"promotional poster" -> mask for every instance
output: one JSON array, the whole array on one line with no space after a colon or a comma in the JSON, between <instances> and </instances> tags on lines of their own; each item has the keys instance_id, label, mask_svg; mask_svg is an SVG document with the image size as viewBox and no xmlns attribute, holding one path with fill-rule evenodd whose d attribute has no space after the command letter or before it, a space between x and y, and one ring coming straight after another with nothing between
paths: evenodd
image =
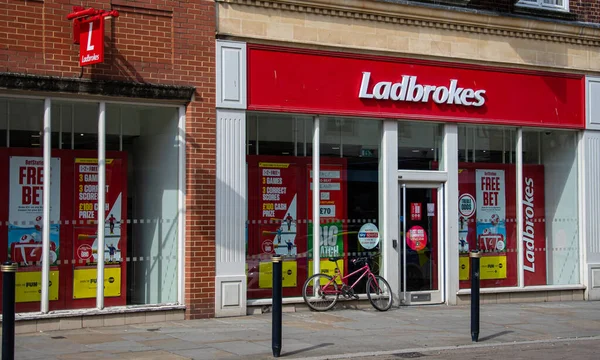
<instances>
[{"instance_id":1,"label":"promotional poster","mask_svg":"<svg viewBox=\"0 0 600 360\"><path fill-rule=\"evenodd\" d=\"M343 256L344 252L344 237L343 233L344 229L342 219L345 219L345 194L343 190L343 165L322 164L320 174L320 208L321 230L320 254L322 258L326 258L339 256ZM313 210L312 195L312 167L308 166L310 190L308 194L308 218L312 219ZM309 239L309 256L312 255L312 224L309 224L309 229L308 233Z\"/></svg>"},{"instance_id":2,"label":"promotional poster","mask_svg":"<svg viewBox=\"0 0 600 360\"><path fill-rule=\"evenodd\" d=\"M270 256L276 254L283 256L284 272L282 282L285 296L300 296L304 278L312 274L312 210L311 167L310 158L303 158L279 156L248 156L248 191L247 256L248 298L258 298L268 296L266 291L271 288L272 277ZM336 265L326 259L335 256L345 256L345 228L343 221L346 221L345 178L345 163L342 159L339 163L321 164L321 197L319 210L321 218L321 272L332 272ZM338 261L339 269L344 269L345 259Z\"/></svg>"},{"instance_id":3,"label":"promotional poster","mask_svg":"<svg viewBox=\"0 0 600 360\"><path fill-rule=\"evenodd\" d=\"M43 203L43 191L44 173L42 157L10 156L10 184L8 242L8 253L11 260L19 263L19 267L40 266L42 257ZM51 158L50 187L50 265L55 266L59 258L60 246L60 183L60 158Z\"/></svg>"},{"instance_id":4,"label":"promotional poster","mask_svg":"<svg viewBox=\"0 0 600 360\"><path fill-rule=\"evenodd\" d=\"M427 245L428 237L427 239L427 234L424 228L418 225L416 225L409 228L407 232L406 237L407 244L409 248L415 251L419 251L424 250Z\"/></svg>"},{"instance_id":5,"label":"promotional poster","mask_svg":"<svg viewBox=\"0 0 600 360\"><path fill-rule=\"evenodd\" d=\"M506 218L505 179L503 170L479 169L476 172L476 202L477 236L479 244L479 249L487 253L492 252L505 252L506 248Z\"/></svg>"},{"instance_id":6,"label":"promotional poster","mask_svg":"<svg viewBox=\"0 0 600 360\"><path fill-rule=\"evenodd\" d=\"M288 163L260 162L259 166L261 191L259 203L260 211L259 223L261 236L260 237L262 253L295 256L297 253L296 235L297 231L297 201L298 197L296 183L297 165Z\"/></svg>"},{"instance_id":7,"label":"promotional poster","mask_svg":"<svg viewBox=\"0 0 600 360\"><path fill-rule=\"evenodd\" d=\"M73 295L73 299L83 299L96 297L97 285L97 271L93 268L82 268L74 270L73 277L74 284ZM119 267L104 268L104 297L117 297L121 296L121 268Z\"/></svg>"},{"instance_id":8,"label":"promotional poster","mask_svg":"<svg viewBox=\"0 0 600 360\"><path fill-rule=\"evenodd\" d=\"M90 264L96 264L98 255L97 228L95 224L97 218L98 172L97 159L76 158L75 163L75 170L74 174L76 179L75 204L77 224L74 228L74 252L77 265ZM121 250L121 216L122 212L121 165L121 159L106 159L106 187L105 222L104 256L106 264L117 264L122 261Z\"/></svg>"},{"instance_id":9,"label":"promotional poster","mask_svg":"<svg viewBox=\"0 0 600 360\"><path fill-rule=\"evenodd\" d=\"M480 264L481 287L516 286L518 281L517 270L518 269L516 219L516 168L513 164L459 163L459 190L458 209L459 272L460 288L470 288L470 270L469 251L478 250L482 252L482 256Z\"/></svg>"},{"instance_id":10,"label":"promotional poster","mask_svg":"<svg viewBox=\"0 0 600 360\"><path fill-rule=\"evenodd\" d=\"M358 236L359 242L362 247L367 250L373 249L378 245L380 240L380 236L379 231L376 225L372 223L367 223L362 225L359 231Z\"/></svg>"},{"instance_id":11,"label":"promotional poster","mask_svg":"<svg viewBox=\"0 0 600 360\"><path fill-rule=\"evenodd\" d=\"M344 180L345 178L345 167L341 164L321 164L320 169L320 220L321 224L320 255L320 268L322 273L333 275L336 268L336 264L327 260L331 257L344 257L337 262L338 267L343 274L344 273L346 261L345 245L346 237L345 231L346 211L346 205L345 201L346 197ZM312 258L313 254L313 223L308 223L308 258L309 256L308 271L309 276L313 274L313 262ZM313 201L312 166L308 165L308 176L309 187L308 198L308 217L312 220L313 208Z\"/></svg>"},{"instance_id":12,"label":"promotional poster","mask_svg":"<svg viewBox=\"0 0 600 360\"><path fill-rule=\"evenodd\" d=\"M15 299L16 303L33 302L37 302L41 301L42 275L41 271L20 271L16 273L15 282ZM59 271L49 271L49 284L48 288L49 300L52 301L58 300L59 296Z\"/></svg>"},{"instance_id":13,"label":"promotional poster","mask_svg":"<svg viewBox=\"0 0 600 360\"><path fill-rule=\"evenodd\" d=\"M99 251L104 251L104 264L109 265L120 265L123 260L122 253L122 232L125 228L121 221L123 192L122 185L122 159L106 159L106 165L105 226L104 249L98 249L97 228L96 222L98 209L98 170L97 159L89 158L75 158L75 185L74 203L76 223L73 227L73 243L76 266L96 265ZM95 269L75 269L73 276L73 299L95 298L96 278ZM121 279L121 267L104 269L112 275L106 278L105 291L105 297L120 297Z\"/></svg>"}]
</instances>

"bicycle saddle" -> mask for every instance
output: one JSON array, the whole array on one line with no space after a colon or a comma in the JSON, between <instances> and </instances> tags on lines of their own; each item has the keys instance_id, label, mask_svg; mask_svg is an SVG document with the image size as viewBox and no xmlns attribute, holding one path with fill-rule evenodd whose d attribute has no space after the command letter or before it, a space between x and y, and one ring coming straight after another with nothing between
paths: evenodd
<instances>
[{"instance_id":1,"label":"bicycle saddle","mask_svg":"<svg viewBox=\"0 0 600 360\"><path fill-rule=\"evenodd\" d=\"M337 262L335 261L342 259L342 257L331 257L330 256L329 261L333 262Z\"/></svg>"}]
</instances>

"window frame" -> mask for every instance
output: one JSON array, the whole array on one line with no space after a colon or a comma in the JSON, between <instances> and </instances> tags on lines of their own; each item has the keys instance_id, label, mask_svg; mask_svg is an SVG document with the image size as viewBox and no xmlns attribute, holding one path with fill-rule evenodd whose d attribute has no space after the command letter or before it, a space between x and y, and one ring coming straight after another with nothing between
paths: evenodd
<instances>
[{"instance_id":1,"label":"window frame","mask_svg":"<svg viewBox=\"0 0 600 360\"><path fill-rule=\"evenodd\" d=\"M519 0L515 5L521 7L533 8L538 9L543 9L557 11L569 12L569 0L563 0L563 5L550 4L544 3L544 0ZM553 0L556 1L558 0Z\"/></svg>"}]
</instances>

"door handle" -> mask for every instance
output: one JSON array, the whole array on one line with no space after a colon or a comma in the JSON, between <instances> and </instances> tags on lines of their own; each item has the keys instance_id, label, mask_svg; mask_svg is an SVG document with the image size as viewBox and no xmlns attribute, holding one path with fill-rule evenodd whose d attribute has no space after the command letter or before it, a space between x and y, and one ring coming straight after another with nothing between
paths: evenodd
<instances>
[{"instance_id":1,"label":"door handle","mask_svg":"<svg viewBox=\"0 0 600 360\"><path fill-rule=\"evenodd\" d=\"M397 249L398 245L398 243L397 239L392 239L392 244L394 249Z\"/></svg>"}]
</instances>

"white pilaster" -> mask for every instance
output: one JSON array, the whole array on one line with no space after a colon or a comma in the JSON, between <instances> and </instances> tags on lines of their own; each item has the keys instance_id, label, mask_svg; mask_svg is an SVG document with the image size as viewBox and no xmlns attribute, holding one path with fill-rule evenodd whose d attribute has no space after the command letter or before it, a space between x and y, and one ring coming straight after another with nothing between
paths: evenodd
<instances>
[{"instance_id":1,"label":"white pilaster","mask_svg":"<svg viewBox=\"0 0 600 360\"><path fill-rule=\"evenodd\" d=\"M216 246L215 311L217 317L246 315L247 285L245 267L246 218L247 198L246 150L246 44L238 42L217 41L217 87L216 178L216 222L215 226Z\"/></svg>"},{"instance_id":2,"label":"white pilaster","mask_svg":"<svg viewBox=\"0 0 600 360\"><path fill-rule=\"evenodd\" d=\"M457 302L457 298L456 294L459 288L459 263L458 240L458 197L459 193L458 186L458 128L456 124L445 124L444 129L443 160L443 170L447 171L448 177L445 186L445 220L446 260L445 262L446 266L445 272L446 276L446 303L454 306Z\"/></svg>"},{"instance_id":3,"label":"white pilaster","mask_svg":"<svg viewBox=\"0 0 600 360\"><path fill-rule=\"evenodd\" d=\"M400 248L402 241L399 236L399 212L398 203L399 199L398 188L398 124L396 120L383 120L379 164L379 217L380 221L377 225L380 231L380 248L382 253L383 265L383 272L381 275L387 280L391 287L394 295L394 304L399 304L398 293L399 295L399 260Z\"/></svg>"}]
</instances>

